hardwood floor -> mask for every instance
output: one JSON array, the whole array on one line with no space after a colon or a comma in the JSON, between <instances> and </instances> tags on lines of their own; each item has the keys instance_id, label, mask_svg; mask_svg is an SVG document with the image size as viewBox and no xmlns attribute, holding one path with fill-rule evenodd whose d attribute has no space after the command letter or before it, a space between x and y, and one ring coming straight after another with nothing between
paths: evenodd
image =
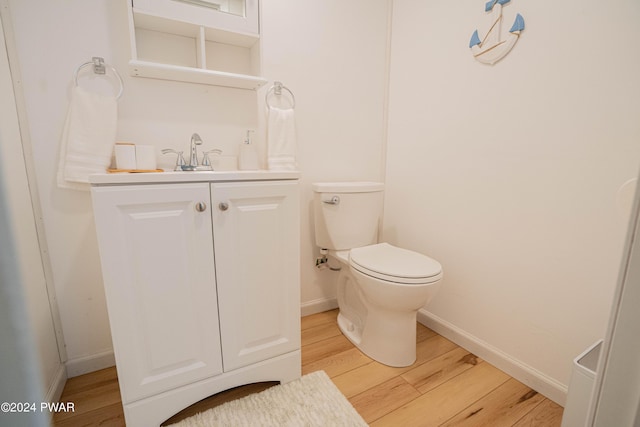
<instances>
[{"instance_id":1,"label":"hardwood floor","mask_svg":"<svg viewBox=\"0 0 640 427\"><path fill-rule=\"evenodd\" d=\"M373 426L467 426L516 427L533 426L543 427L561 426L562 408L470 353L423 326L418 324L417 362L408 368L392 368L376 362L361 353L339 332L336 322L337 310L306 317L302 319L303 365L303 374L320 369L324 370L367 422Z\"/></svg>"},{"instance_id":2,"label":"hardwood floor","mask_svg":"<svg viewBox=\"0 0 640 427\"><path fill-rule=\"evenodd\" d=\"M337 310L306 316L302 320L302 373L306 374L320 369L324 370L370 426L425 426L556 427L561 425L562 408L489 364L421 325L418 326L417 362L409 368L393 368L377 363L360 352L340 333L336 323ZM115 368L108 369L69 379L64 389L61 401L75 402L75 412L54 414L54 426L125 426ZM183 416L189 416L195 412L265 388L259 385L241 387L217 395L205 400L196 408L188 408ZM176 423L180 417L170 420Z\"/></svg>"}]
</instances>

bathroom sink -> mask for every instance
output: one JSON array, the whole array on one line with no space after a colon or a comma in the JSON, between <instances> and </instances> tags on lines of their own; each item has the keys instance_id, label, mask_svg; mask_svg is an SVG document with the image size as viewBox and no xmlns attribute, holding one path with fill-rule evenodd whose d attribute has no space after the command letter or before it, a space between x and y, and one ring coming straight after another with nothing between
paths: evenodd
<instances>
[{"instance_id":1,"label":"bathroom sink","mask_svg":"<svg viewBox=\"0 0 640 427\"><path fill-rule=\"evenodd\" d=\"M204 171L215 171L209 166L197 166L183 165L181 166L182 172Z\"/></svg>"},{"instance_id":2,"label":"bathroom sink","mask_svg":"<svg viewBox=\"0 0 640 427\"><path fill-rule=\"evenodd\" d=\"M130 184L140 183L140 184L163 183L196 182L246 181L275 180L299 179L301 173L297 171L270 171L266 170L246 171L233 170L209 171L198 170L192 171L174 171L172 170L159 173L127 173L111 174L107 173L99 174L94 174L89 177L90 183L94 185L107 185Z\"/></svg>"}]
</instances>

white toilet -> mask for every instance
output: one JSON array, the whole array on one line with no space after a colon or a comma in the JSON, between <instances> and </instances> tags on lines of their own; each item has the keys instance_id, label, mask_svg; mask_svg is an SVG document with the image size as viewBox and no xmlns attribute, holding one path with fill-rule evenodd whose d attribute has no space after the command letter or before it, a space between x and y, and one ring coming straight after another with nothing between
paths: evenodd
<instances>
[{"instance_id":1,"label":"white toilet","mask_svg":"<svg viewBox=\"0 0 640 427\"><path fill-rule=\"evenodd\" d=\"M409 366L416 361L416 312L438 292L442 275L442 267L438 262L424 255L384 243L377 243L378 228L382 210L384 184L372 182L313 183L314 197L314 215L316 244L340 261L342 267L338 280L337 298L339 307L338 324L343 334L363 352L372 358L386 365L397 367Z\"/></svg>"}]
</instances>

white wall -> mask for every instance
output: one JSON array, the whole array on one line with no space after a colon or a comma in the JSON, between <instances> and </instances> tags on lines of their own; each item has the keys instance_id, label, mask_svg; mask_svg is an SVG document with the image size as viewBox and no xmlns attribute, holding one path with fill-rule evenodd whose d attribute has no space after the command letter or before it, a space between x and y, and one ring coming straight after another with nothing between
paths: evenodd
<instances>
[{"instance_id":1,"label":"white wall","mask_svg":"<svg viewBox=\"0 0 640 427\"><path fill-rule=\"evenodd\" d=\"M114 10L110 10L106 2L58 2L10 1L20 63L35 165L55 286L70 366L70 375L74 374L73 362L100 354L112 362L111 344L89 194L58 189L55 185L58 145L66 112L73 73L78 65L95 56L102 56L113 62L112 46L115 42L112 34L126 29L123 22L110 22L114 17Z\"/></svg>"},{"instance_id":2,"label":"white wall","mask_svg":"<svg viewBox=\"0 0 640 427\"><path fill-rule=\"evenodd\" d=\"M297 101L296 114L300 153L302 220L301 268L302 280L301 298L303 314L334 304L337 274L327 270L319 271L315 268L315 258L320 254L315 246L311 205L313 196L311 186L312 182L348 180L379 180L383 179L381 170L384 132L384 111L385 107L387 23L388 0L332 1L262 1L262 50L264 75L271 80L280 80L294 92Z\"/></svg>"},{"instance_id":3,"label":"white wall","mask_svg":"<svg viewBox=\"0 0 640 427\"><path fill-rule=\"evenodd\" d=\"M525 371L524 381L537 376L560 402L569 377L572 358L604 334L620 260L628 213L617 208L617 192L623 183L637 174L640 155L640 51L638 47L640 4L634 0L624 0L611 7L592 0L511 2L503 8L507 30L518 12L525 18L526 28L511 54L493 67L475 62L467 46L473 30L485 31L484 1L446 2L442 1L394 0L392 33L385 235L388 241L431 255L443 264L445 277L441 291L424 313L431 323L480 345Z\"/></svg>"},{"instance_id":4,"label":"white wall","mask_svg":"<svg viewBox=\"0 0 640 427\"><path fill-rule=\"evenodd\" d=\"M9 35L10 28L0 21L0 93L4 94L0 98L0 186L4 190L2 202L10 228L7 232L8 241L0 240L1 244L6 251L15 250L15 255L17 275L14 283L3 283L2 287L7 293L5 297L23 295L27 319L16 322L14 333L25 335L24 341L33 340L35 353L32 358L39 364L34 371L39 380L45 397L54 400L58 398L66 375L59 354L52 312L49 302L48 292L31 197L31 189L28 181L17 110L7 51L4 46L7 40L4 35L5 28ZM11 285L21 283L23 288L11 291ZM21 309L17 303L16 311ZM4 18L4 10L0 10Z\"/></svg>"},{"instance_id":5,"label":"white wall","mask_svg":"<svg viewBox=\"0 0 640 427\"><path fill-rule=\"evenodd\" d=\"M119 103L118 139L169 148L186 149L191 133L198 132L204 141L204 148L221 148L228 154L235 154L247 128L258 129L257 141L264 156L264 88L257 92L210 86L128 77L129 44L125 1L101 0L90 1L76 0L10 0L25 94L27 112L54 280L69 359L67 366L71 376L114 363L89 193L58 189L55 185L58 146L68 103L73 74L77 66L96 56L102 56L123 74L126 91ZM302 181L302 304L313 309L330 303L336 293L329 272L317 272L313 266L315 256L310 219L310 183L315 180L356 179L380 179L386 52L387 0L345 2L333 0L319 2L286 0L275 2L267 1L262 4L262 41L263 75L271 81L279 80L295 92ZM161 160L161 166L171 167L172 159ZM94 84L89 78L83 84Z\"/></svg>"}]
</instances>

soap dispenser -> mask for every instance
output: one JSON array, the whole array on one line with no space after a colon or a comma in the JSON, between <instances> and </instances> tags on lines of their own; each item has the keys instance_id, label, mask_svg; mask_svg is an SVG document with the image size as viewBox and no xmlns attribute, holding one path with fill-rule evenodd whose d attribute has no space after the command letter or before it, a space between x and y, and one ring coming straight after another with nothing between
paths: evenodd
<instances>
[{"instance_id":1,"label":"soap dispenser","mask_svg":"<svg viewBox=\"0 0 640 427\"><path fill-rule=\"evenodd\" d=\"M238 163L239 170L259 170L258 154L255 145L251 141L251 133L254 130L247 130L246 137L243 144L240 145L239 156L239 165Z\"/></svg>"}]
</instances>

